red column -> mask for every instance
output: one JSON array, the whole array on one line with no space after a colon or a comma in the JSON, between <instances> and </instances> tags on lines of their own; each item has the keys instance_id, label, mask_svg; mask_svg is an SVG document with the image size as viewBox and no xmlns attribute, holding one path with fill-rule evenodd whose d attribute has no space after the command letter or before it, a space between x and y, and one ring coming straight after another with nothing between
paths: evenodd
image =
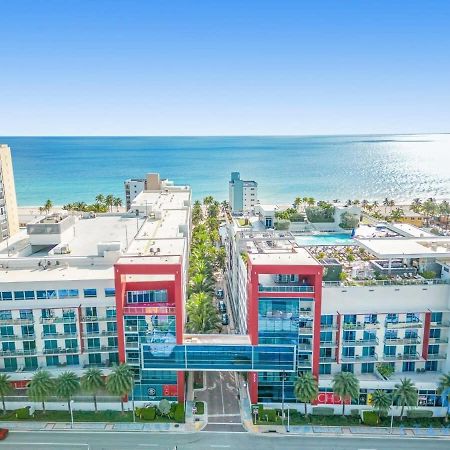
<instances>
[{"instance_id":1,"label":"red column","mask_svg":"<svg viewBox=\"0 0 450 450\"><path fill-rule=\"evenodd\" d=\"M320 333L321 311L322 285L322 273L320 269L314 277L314 312L313 335L313 350L312 373L318 380L319 376L320 348Z\"/></svg>"},{"instance_id":2,"label":"red column","mask_svg":"<svg viewBox=\"0 0 450 450\"><path fill-rule=\"evenodd\" d=\"M422 356L426 361L428 358L428 353L429 339L431 320L431 312L426 312L425 315L424 325L423 338L422 352Z\"/></svg>"},{"instance_id":3,"label":"red column","mask_svg":"<svg viewBox=\"0 0 450 450\"><path fill-rule=\"evenodd\" d=\"M250 400L251 404L256 404L258 401L258 374L255 372L249 372L248 375L248 384Z\"/></svg>"},{"instance_id":4,"label":"red column","mask_svg":"<svg viewBox=\"0 0 450 450\"><path fill-rule=\"evenodd\" d=\"M185 398L185 376L183 371L178 371L177 374L177 396L178 402L184 402Z\"/></svg>"},{"instance_id":5,"label":"red column","mask_svg":"<svg viewBox=\"0 0 450 450\"><path fill-rule=\"evenodd\" d=\"M181 266L178 266L175 271L174 290L174 298L176 314L176 344L183 344L184 322L184 301L182 293L182 285Z\"/></svg>"}]
</instances>

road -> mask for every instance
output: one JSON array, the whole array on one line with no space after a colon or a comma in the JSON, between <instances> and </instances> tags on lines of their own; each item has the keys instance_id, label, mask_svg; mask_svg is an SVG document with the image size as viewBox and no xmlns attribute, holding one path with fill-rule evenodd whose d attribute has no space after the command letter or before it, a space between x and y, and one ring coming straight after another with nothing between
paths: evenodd
<instances>
[{"instance_id":1,"label":"road","mask_svg":"<svg viewBox=\"0 0 450 450\"><path fill-rule=\"evenodd\" d=\"M175 433L101 432L11 432L7 440L0 442L0 449L17 450L112 450L173 450L176 444L178 450L247 450L251 449L266 450L300 450L411 450L417 449L424 450L448 450L450 446L449 440L443 440L420 438L367 438L283 436L254 435L247 433L217 433L213 432L189 434Z\"/></svg>"}]
</instances>

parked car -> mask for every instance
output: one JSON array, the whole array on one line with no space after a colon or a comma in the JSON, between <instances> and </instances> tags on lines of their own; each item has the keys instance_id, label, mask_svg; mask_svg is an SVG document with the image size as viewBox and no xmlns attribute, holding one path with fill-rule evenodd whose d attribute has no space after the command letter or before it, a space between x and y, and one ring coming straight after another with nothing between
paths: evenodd
<instances>
[{"instance_id":1,"label":"parked car","mask_svg":"<svg viewBox=\"0 0 450 450\"><path fill-rule=\"evenodd\" d=\"M218 302L218 307L220 312L222 313L226 313L227 311L226 305L224 301L223 302L222 300Z\"/></svg>"},{"instance_id":2,"label":"parked car","mask_svg":"<svg viewBox=\"0 0 450 450\"><path fill-rule=\"evenodd\" d=\"M0 428L0 440L4 440L8 436L9 430L10 429L4 428Z\"/></svg>"},{"instance_id":3,"label":"parked car","mask_svg":"<svg viewBox=\"0 0 450 450\"><path fill-rule=\"evenodd\" d=\"M219 299L223 299L224 297L224 293L223 289L217 289L216 292L216 297Z\"/></svg>"},{"instance_id":4,"label":"parked car","mask_svg":"<svg viewBox=\"0 0 450 450\"><path fill-rule=\"evenodd\" d=\"M222 325L229 325L229 318L227 313L223 313L222 316L222 320L221 318Z\"/></svg>"}]
</instances>

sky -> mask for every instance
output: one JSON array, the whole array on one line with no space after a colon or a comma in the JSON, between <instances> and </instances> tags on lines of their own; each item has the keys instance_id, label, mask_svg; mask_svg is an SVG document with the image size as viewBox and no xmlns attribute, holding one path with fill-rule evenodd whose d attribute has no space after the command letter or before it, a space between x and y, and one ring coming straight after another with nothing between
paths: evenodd
<instances>
[{"instance_id":1,"label":"sky","mask_svg":"<svg viewBox=\"0 0 450 450\"><path fill-rule=\"evenodd\" d=\"M73 135L290 135L450 132L450 1L446 0L237 0L0 0L0 136Z\"/></svg>"}]
</instances>

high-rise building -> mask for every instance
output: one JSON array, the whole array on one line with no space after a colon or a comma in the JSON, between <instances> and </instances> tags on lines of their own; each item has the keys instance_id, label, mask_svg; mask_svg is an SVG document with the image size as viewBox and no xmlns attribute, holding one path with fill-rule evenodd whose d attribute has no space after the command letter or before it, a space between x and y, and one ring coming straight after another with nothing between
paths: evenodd
<instances>
[{"instance_id":1,"label":"high-rise building","mask_svg":"<svg viewBox=\"0 0 450 450\"><path fill-rule=\"evenodd\" d=\"M0 241L4 240L16 234L19 230L19 223L15 187L11 153L10 148L4 144L0 144L0 229Z\"/></svg>"},{"instance_id":2,"label":"high-rise building","mask_svg":"<svg viewBox=\"0 0 450 450\"><path fill-rule=\"evenodd\" d=\"M249 212L254 209L257 203L257 181L241 180L239 172L232 172L230 181L229 182L229 201L232 213L237 215Z\"/></svg>"}]
</instances>

